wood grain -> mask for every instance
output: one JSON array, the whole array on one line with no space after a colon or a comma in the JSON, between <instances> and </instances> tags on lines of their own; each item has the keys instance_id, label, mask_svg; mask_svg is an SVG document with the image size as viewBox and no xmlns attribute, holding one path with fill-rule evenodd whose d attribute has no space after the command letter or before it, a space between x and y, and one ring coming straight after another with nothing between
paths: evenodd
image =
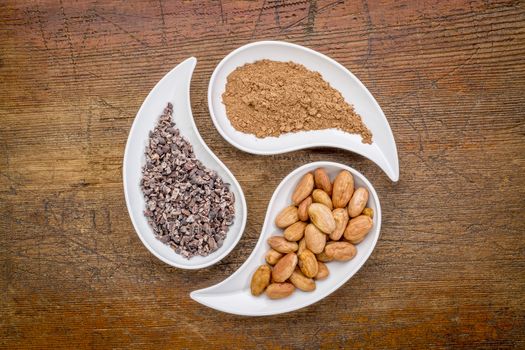
<instances>
[{"instance_id":1,"label":"wood grain","mask_svg":"<svg viewBox=\"0 0 525 350\"><path fill-rule=\"evenodd\" d=\"M525 13L522 1L412 1L408 0L316 1L215 1L211 2L147 1L9 1L0 4L0 347L5 348L331 348L525 348L525 336ZM260 39L278 39L305 45L333 57L360 77L384 109L396 138L400 159L400 181L394 185L373 163L357 155L330 149L316 149L265 157L246 154L228 145L214 128L207 111L206 94L210 73L223 56L238 46ZM374 182L384 209L382 236L370 260L345 286L319 303L291 314L261 318L246 318L216 312L189 300L189 291L219 282L238 268L250 253L258 238L268 200L279 181L297 166L316 160L332 160L352 165ZM192 83L192 106L198 127L206 142L237 177L244 189L250 211L246 231L237 248L222 263L200 272L179 271L160 262L143 247L130 224L123 197L121 172L124 146L133 117L150 89L168 70L191 55L199 59Z\"/></svg>"}]
</instances>

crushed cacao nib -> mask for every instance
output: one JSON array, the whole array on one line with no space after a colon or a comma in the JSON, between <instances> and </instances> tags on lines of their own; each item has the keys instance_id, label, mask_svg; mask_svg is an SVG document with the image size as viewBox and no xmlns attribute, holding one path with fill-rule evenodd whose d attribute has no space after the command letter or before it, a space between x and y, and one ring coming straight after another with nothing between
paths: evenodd
<instances>
[{"instance_id":1,"label":"crushed cacao nib","mask_svg":"<svg viewBox=\"0 0 525 350\"><path fill-rule=\"evenodd\" d=\"M146 148L146 163L142 170L141 186L144 196L146 205L144 213L157 238L162 242L171 246L175 252L188 259L194 256L207 256L222 246L229 228L233 223L235 214L234 195L228 186L216 172L204 166L195 156L192 145L182 136L172 120L173 106L169 102L155 128L149 135L149 144Z\"/></svg>"}]
</instances>

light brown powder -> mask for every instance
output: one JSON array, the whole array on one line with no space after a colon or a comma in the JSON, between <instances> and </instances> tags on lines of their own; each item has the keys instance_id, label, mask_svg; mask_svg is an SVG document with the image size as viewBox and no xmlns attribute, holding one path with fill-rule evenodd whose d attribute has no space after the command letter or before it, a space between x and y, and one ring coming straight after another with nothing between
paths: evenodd
<instances>
[{"instance_id":1,"label":"light brown powder","mask_svg":"<svg viewBox=\"0 0 525 350\"><path fill-rule=\"evenodd\" d=\"M360 134L364 143L372 143L372 135L352 106L346 102L340 92L330 86L318 72L310 71L302 65L291 62L280 62L268 60L262 60L239 67L227 77L226 89L222 96L229 119L235 129L262 138L270 136L278 136L285 133L312 130L318 130L332 128L340 129L346 132Z\"/></svg>"}]
</instances>

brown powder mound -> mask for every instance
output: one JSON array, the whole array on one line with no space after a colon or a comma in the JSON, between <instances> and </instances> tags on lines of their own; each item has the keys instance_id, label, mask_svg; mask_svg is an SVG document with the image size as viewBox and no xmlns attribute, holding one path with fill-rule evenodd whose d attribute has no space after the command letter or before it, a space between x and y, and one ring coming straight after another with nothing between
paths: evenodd
<instances>
[{"instance_id":1,"label":"brown powder mound","mask_svg":"<svg viewBox=\"0 0 525 350\"><path fill-rule=\"evenodd\" d=\"M346 102L340 92L330 86L318 72L310 71L302 65L291 62L280 62L268 60L261 60L238 68L231 73L227 79L226 89L222 96L226 109L228 117L234 128L242 132L252 134L260 138L271 136L278 136L284 133L333 128L341 129L346 132L360 134L364 143L372 143L372 135L352 106Z\"/></svg>"}]
</instances>

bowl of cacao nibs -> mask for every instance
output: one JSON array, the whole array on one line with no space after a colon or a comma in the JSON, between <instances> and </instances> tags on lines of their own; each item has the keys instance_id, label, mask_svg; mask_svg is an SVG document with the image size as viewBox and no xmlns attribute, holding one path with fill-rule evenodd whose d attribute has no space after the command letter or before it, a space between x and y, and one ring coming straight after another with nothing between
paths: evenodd
<instances>
[{"instance_id":1,"label":"bowl of cacao nibs","mask_svg":"<svg viewBox=\"0 0 525 350\"><path fill-rule=\"evenodd\" d=\"M126 202L131 219L138 236L149 251L162 261L179 268L190 269L204 268L220 261L236 246L242 235L246 221L246 204L242 189L229 169L215 156L202 139L193 120L189 95L191 77L196 64L196 58L190 58L180 64L159 81L144 101L132 125L125 151L123 167L123 179Z\"/></svg>"}]
</instances>

